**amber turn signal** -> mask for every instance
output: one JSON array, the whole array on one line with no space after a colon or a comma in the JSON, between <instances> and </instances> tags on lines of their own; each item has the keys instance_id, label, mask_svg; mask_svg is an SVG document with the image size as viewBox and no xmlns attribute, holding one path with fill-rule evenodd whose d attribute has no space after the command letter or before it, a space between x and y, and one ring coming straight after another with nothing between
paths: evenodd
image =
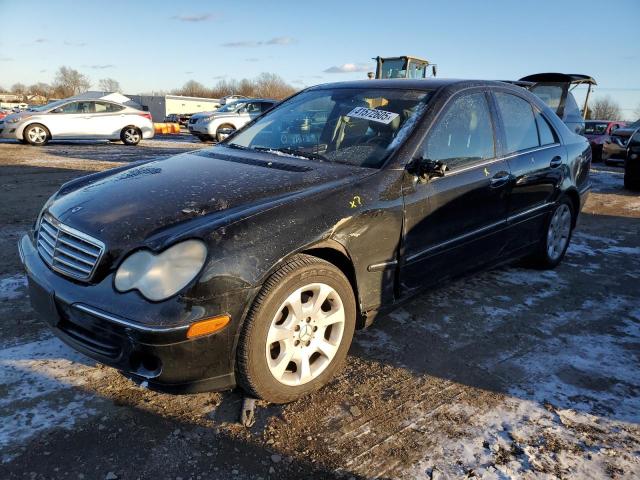
<instances>
[{"instance_id":1,"label":"amber turn signal","mask_svg":"<svg viewBox=\"0 0 640 480\"><path fill-rule=\"evenodd\" d=\"M230 315L220 315L196 322L190 326L187 332L187 338L193 338L213 333L218 331L225 327L230 322Z\"/></svg>"}]
</instances>

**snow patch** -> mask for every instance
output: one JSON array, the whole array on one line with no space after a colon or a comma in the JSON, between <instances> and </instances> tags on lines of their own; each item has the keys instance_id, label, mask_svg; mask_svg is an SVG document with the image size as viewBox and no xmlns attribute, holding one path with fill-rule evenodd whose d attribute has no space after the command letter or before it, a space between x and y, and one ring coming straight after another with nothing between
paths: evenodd
<instances>
[{"instance_id":1,"label":"snow patch","mask_svg":"<svg viewBox=\"0 0 640 480\"><path fill-rule=\"evenodd\" d=\"M15 274L15 275L0 277L0 301L14 300L24 296L28 285L26 276L22 274Z\"/></svg>"},{"instance_id":2,"label":"snow patch","mask_svg":"<svg viewBox=\"0 0 640 480\"><path fill-rule=\"evenodd\" d=\"M27 343L0 346L0 437L0 450L4 451L10 446L24 442L46 430L54 428L71 428L80 420L88 418L96 413L92 405L95 397L74 388L84 385L89 379L103 376L100 371L92 368L93 363L69 348L56 338L51 336L47 336L38 340ZM2 461L9 461L12 456L3 453Z\"/></svg>"}]
</instances>

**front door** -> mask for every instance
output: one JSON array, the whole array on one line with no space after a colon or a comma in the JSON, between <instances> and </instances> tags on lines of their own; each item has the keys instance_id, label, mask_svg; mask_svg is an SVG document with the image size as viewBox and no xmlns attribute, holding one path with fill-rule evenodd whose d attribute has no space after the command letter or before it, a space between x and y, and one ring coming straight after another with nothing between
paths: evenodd
<instances>
[{"instance_id":1,"label":"front door","mask_svg":"<svg viewBox=\"0 0 640 480\"><path fill-rule=\"evenodd\" d=\"M405 291L449 277L491 261L501 252L504 244L507 213L507 200L511 177L507 161L496 158L494 119L487 92L477 90L454 98L440 115L425 140L423 151L424 158L446 164L447 170L443 177L433 178L424 183L407 173L404 191L405 205L405 223L403 247L401 253L401 283Z\"/></svg>"}]
</instances>

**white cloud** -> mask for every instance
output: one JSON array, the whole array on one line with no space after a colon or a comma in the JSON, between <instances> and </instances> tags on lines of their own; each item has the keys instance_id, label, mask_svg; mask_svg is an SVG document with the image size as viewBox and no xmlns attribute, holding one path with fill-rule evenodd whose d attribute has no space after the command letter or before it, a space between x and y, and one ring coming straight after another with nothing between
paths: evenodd
<instances>
[{"instance_id":1,"label":"white cloud","mask_svg":"<svg viewBox=\"0 0 640 480\"><path fill-rule=\"evenodd\" d=\"M364 72L373 71L373 66L366 64L361 64L347 63L340 66L333 66L328 68L323 71L326 73L343 73Z\"/></svg>"},{"instance_id":2,"label":"white cloud","mask_svg":"<svg viewBox=\"0 0 640 480\"><path fill-rule=\"evenodd\" d=\"M176 15L171 18L181 21L188 22L201 22L211 20L215 18L213 14L209 13L202 13L204 14L192 15Z\"/></svg>"}]
</instances>

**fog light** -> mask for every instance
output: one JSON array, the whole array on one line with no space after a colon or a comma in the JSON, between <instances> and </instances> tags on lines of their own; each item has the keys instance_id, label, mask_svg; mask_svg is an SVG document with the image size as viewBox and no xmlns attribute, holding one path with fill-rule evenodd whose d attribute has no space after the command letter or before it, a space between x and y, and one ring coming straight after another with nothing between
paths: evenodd
<instances>
[{"instance_id":1,"label":"fog light","mask_svg":"<svg viewBox=\"0 0 640 480\"><path fill-rule=\"evenodd\" d=\"M230 322L230 315L220 315L196 322L190 326L187 332L187 338L193 338L213 333L218 331L225 327Z\"/></svg>"}]
</instances>

